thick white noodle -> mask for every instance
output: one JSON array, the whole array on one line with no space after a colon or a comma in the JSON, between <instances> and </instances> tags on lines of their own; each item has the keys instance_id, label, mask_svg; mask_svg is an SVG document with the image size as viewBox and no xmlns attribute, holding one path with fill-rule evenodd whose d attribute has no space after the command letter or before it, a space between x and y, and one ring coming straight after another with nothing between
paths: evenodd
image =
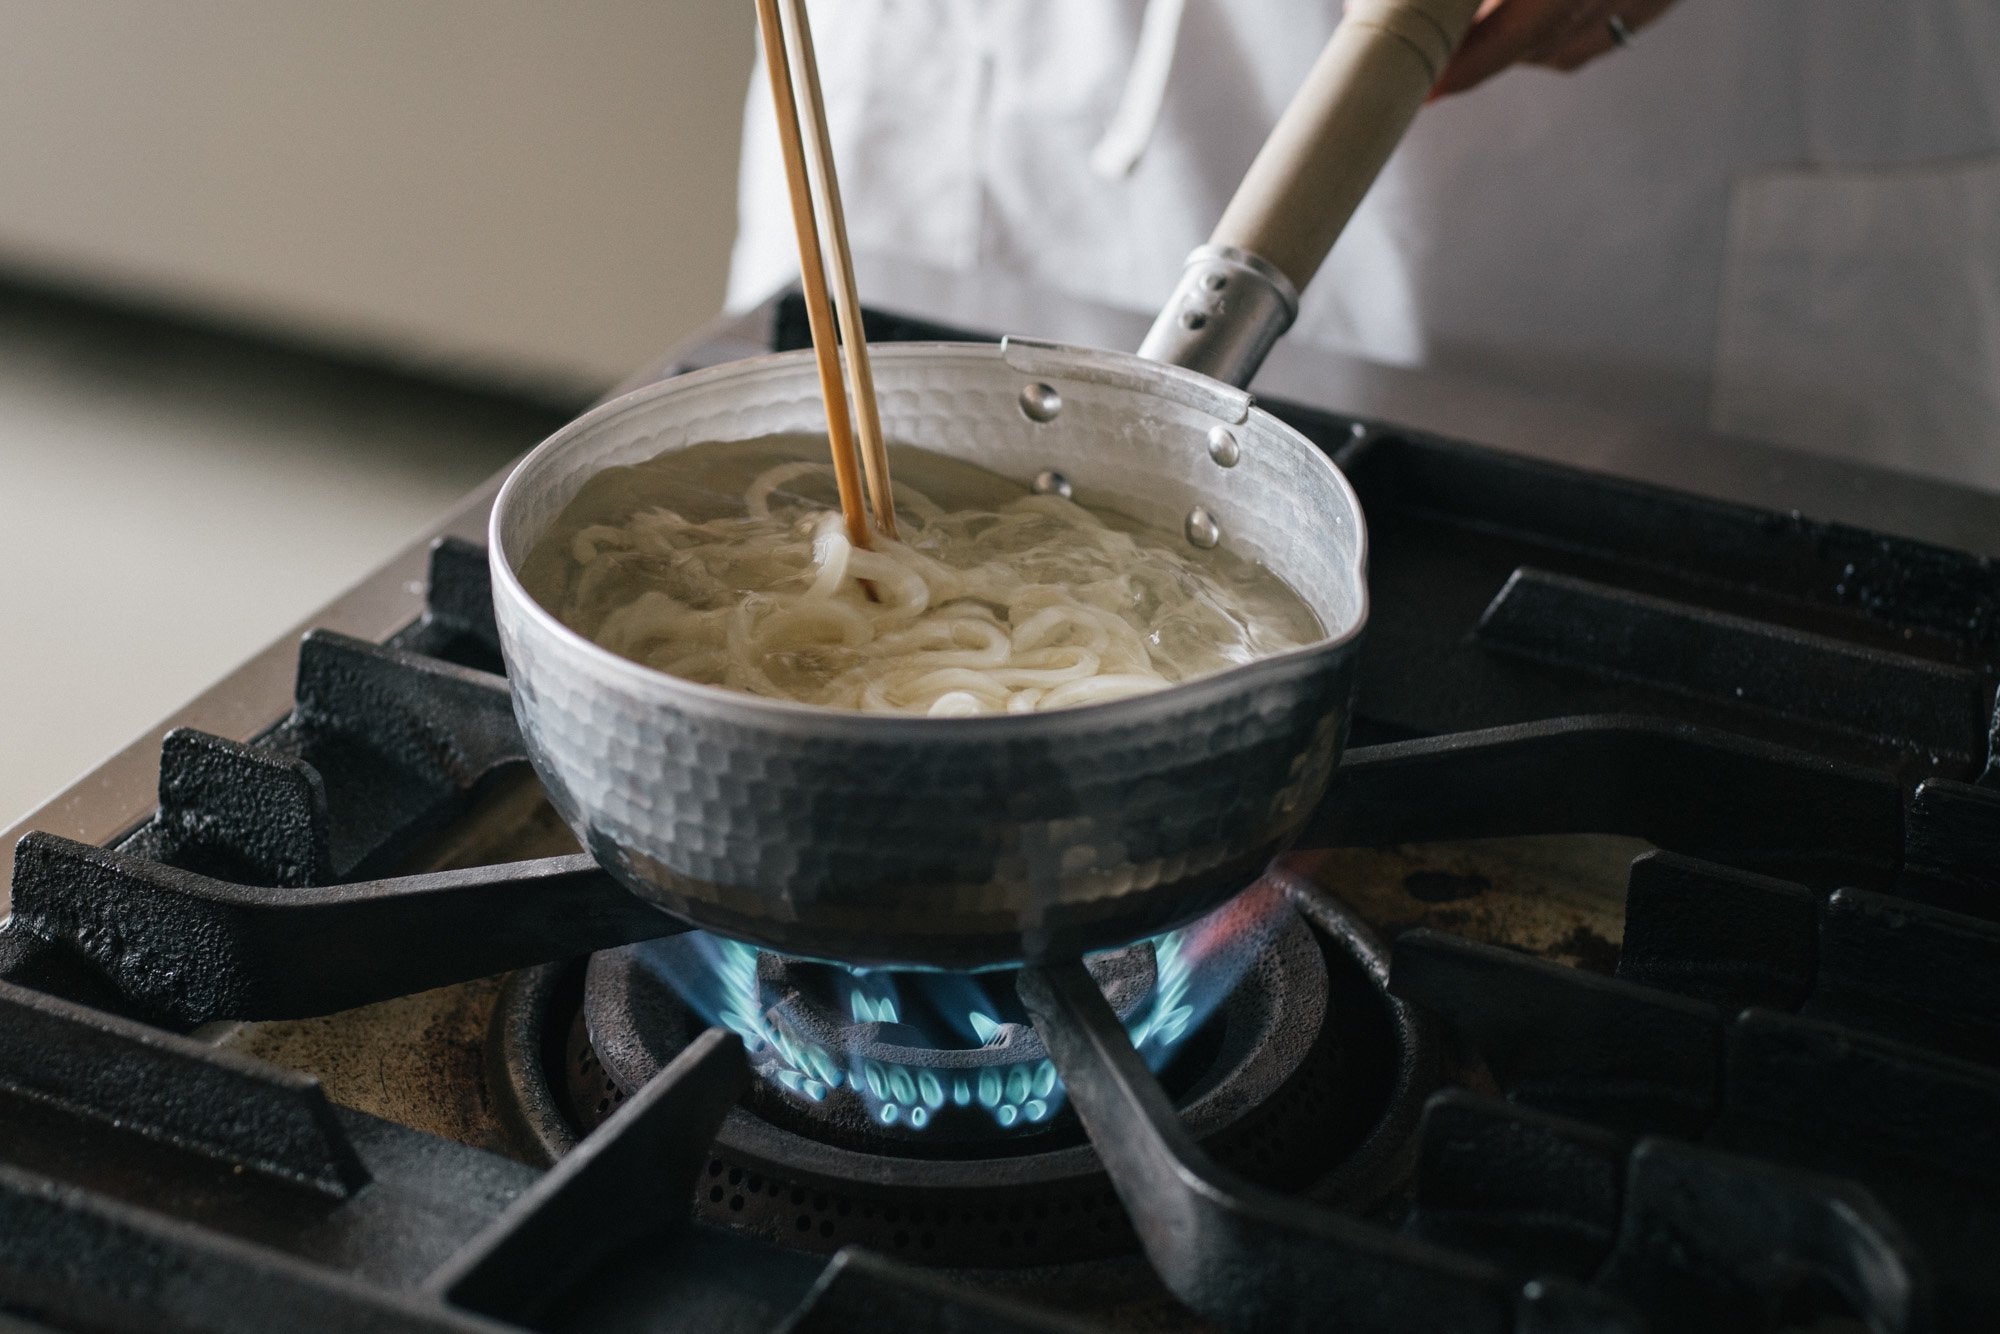
<instances>
[{"instance_id":1,"label":"thick white noodle","mask_svg":"<svg viewBox=\"0 0 2000 1334\"><path fill-rule=\"evenodd\" d=\"M1145 692L1301 643L1179 550L1109 526L1089 511L1061 497L1030 495L992 509L949 512L907 484L896 487L904 540L858 551L846 540L839 516L783 492L787 484L831 473L823 463L791 462L762 471L745 490L743 517L693 522L664 507L641 511L624 522L584 527L568 543L575 570L559 613L574 629L621 654L675 675L763 695L850 709L947 717L1029 712L1102 702Z\"/></svg>"}]
</instances>

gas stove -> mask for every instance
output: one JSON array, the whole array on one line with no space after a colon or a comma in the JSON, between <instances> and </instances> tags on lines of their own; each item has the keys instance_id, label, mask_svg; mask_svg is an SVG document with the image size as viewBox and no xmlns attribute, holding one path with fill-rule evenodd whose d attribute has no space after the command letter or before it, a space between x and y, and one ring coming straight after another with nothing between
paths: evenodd
<instances>
[{"instance_id":1,"label":"gas stove","mask_svg":"<svg viewBox=\"0 0 2000 1334\"><path fill-rule=\"evenodd\" d=\"M781 957L681 927L621 890L576 848L526 771L497 652L479 537L489 486L440 534L10 834L12 910L0 938L0 1326L84 1330L738 1330L1347 1329L1371 1331L1986 1329L2000 1316L2000 765L1994 761L2000 570L1959 546L2000 542L2000 502L1764 451L1688 445L1679 490L1605 471L1618 447L1508 438L1505 452L1382 421L1409 385L1334 359L1280 353L1266 401L1346 469L1370 521L1372 609L1352 748L1300 848L1210 918L1102 956L1012 973L901 974ZM784 298L708 334L652 374L806 342L802 310ZM928 318L876 313L871 338L967 337ZM1028 325L1013 326L1116 343L1119 330ZM1818 518L1771 506L1771 488L1809 498ZM1501 437L1531 429L1532 413L1494 419Z\"/></svg>"}]
</instances>

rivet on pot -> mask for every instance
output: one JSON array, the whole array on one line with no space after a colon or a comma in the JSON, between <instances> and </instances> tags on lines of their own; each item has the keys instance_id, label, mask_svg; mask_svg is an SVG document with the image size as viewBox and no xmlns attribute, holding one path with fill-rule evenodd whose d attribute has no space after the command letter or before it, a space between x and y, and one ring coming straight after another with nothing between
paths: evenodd
<instances>
[{"instance_id":1,"label":"rivet on pot","mask_svg":"<svg viewBox=\"0 0 2000 1334\"><path fill-rule=\"evenodd\" d=\"M1239 442L1233 433L1225 426L1218 425L1210 429L1207 438L1208 453L1214 462L1223 467L1232 467L1239 461L1241 454Z\"/></svg>"},{"instance_id":2,"label":"rivet on pot","mask_svg":"<svg viewBox=\"0 0 2000 1334\"><path fill-rule=\"evenodd\" d=\"M1062 400L1059 392L1048 383L1034 382L1025 386L1020 393L1019 402L1024 415L1037 422L1047 422L1053 420L1059 413L1062 407Z\"/></svg>"},{"instance_id":3,"label":"rivet on pot","mask_svg":"<svg viewBox=\"0 0 2000 1334\"><path fill-rule=\"evenodd\" d=\"M1069 500L1072 495L1072 484L1066 476L1053 470L1043 470L1033 479L1032 490L1037 494L1048 495L1052 494Z\"/></svg>"},{"instance_id":4,"label":"rivet on pot","mask_svg":"<svg viewBox=\"0 0 2000 1334\"><path fill-rule=\"evenodd\" d=\"M1218 545L1221 539L1221 530L1213 517L1203 506L1196 506L1188 514L1185 525L1186 536L1191 545L1201 549L1211 549Z\"/></svg>"}]
</instances>

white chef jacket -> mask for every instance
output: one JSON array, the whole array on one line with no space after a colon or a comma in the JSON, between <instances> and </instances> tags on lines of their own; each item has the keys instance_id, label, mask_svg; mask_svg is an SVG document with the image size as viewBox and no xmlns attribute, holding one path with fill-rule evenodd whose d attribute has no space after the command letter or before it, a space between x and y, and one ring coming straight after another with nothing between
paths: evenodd
<instances>
[{"instance_id":1,"label":"white chef jacket","mask_svg":"<svg viewBox=\"0 0 2000 1334\"><path fill-rule=\"evenodd\" d=\"M1570 75L1524 67L1424 110L1307 292L1290 338L1393 364L1467 374L2000 488L2000 0L1683 0L1625 47ZM1236 183L1338 19L1340 0L818 0L812 14L853 245L953 269L998 272L1147 313L1170 293L1187 250L1207 237ZM750 91L731 302L756 301L797 271L767 89L759 76Z\"/></svg>"}]
</instances>

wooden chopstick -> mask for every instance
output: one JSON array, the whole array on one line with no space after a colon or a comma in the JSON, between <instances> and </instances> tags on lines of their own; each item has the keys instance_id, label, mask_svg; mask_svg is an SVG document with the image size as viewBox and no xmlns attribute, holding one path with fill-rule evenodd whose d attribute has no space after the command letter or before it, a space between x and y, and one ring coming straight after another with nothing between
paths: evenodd
<instances>
[{"instance_id":1,"label":"wooden chopstick","mask_svg":"<svg viewBox=\"0 0 2000 1334\"><path fill-rule=\"evenodd\" d=\"M782 0L795 86L802 92L797 108L807 131L805 144L824 220L834 281L832 290L838 313L842 348L845 353L861 452L875 523L891 539L898 536L888 463L863 324L810 25L804 0Z\"/></svg>"},{"instance_id":2,"label":"wooden chopstick","mask_svg":"<svg viewBox=\"0 0 2000 1334\"><path fill-rule=\"evenodd\" d=\"M873 549L845 388L840 370L834 325L797 108L777 0L756 0L764 57L771 86L799 250L803 290L826 415L833 465L847 537L856 548Z\"/></svg>"}]
</instances>

